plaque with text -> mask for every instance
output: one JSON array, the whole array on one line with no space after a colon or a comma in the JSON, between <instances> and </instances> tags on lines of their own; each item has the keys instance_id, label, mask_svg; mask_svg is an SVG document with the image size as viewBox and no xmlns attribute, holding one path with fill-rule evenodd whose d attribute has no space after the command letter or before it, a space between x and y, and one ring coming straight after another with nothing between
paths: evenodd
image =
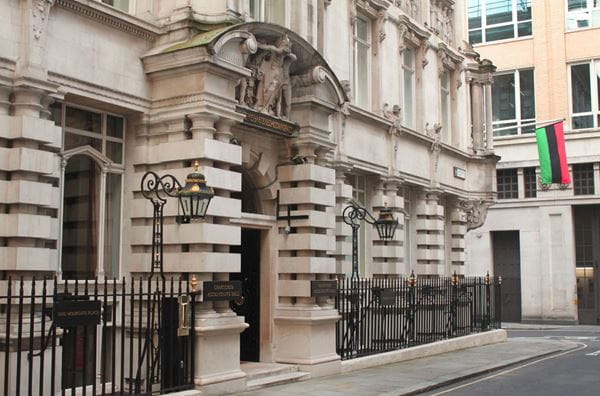
<instances>
[{"instance_id":1,"label":"plaque with text","mask_svg":"<svg viewBox=\"0 0 600 396\"><path fill-rule=\"evenodd\" d=\"M396 303L396 291L392 289L384 288L373 288L373 292L376 297L381 305L395 305Z\"/></svg>"},{"instance_id":2,"label":"plaque with text","mask_svg":"<svg viewBox=\"0 0 600 396\"><path fill-rule=\"evenodd\" d=\"M243 120L243 124L271 133L281 136L288 137L295 137L299 129L297 124L263 113L241 106L237 106L236 110L245 115L245 119Z\"/></svg>"},{"instance_id":3,"label":"plaque with text","mask_svg":"<svg viewBox=\"0 0 600 396\"><path fill-rule=\"evenodd\" d=\"M337 281L333 280L311 280L311 297L334 297L337 293Z\"/></svg>"},{"instance_id":4,"label":"plaque with text","mask_svg":"<svg viewBox=\"0 0 600 396\"><path fill-rule=\"evenodd\" d=\"M239 299L242 297L242 283L238 280L233 280L231 281L206 281L203 283L204 287L202 294L204 301L227 301Z\"/></svg>"},{"instance_id":5,"label":"plaque with text","mask_svg":"<svg viewBox=\"0 0 600 396\"><path fill-rule=\"evenodd\" d=\"M53 319L54 325L62 328L80 326L94 326L100 324L101 310L101 301L97 300L58 299L60 300L55 301L53 308Z\"/></svg>"}]
</instances>

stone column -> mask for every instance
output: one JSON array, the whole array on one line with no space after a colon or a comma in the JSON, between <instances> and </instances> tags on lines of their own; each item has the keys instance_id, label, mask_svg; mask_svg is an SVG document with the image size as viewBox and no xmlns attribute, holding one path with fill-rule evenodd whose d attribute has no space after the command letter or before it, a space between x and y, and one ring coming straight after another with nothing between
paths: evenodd
<instances>
[{"instance_id":1,"label":"stone column","mask_svg":"<svg viewBox=\"0 0 600 396\"><path fill-rule=\"evenodd\" d=\"M324 153L317 144L299 138L295 146L297 156L304 159L305 163L281 166L279 172L281 210L292 204L291 215L307 215L309 219L293 221L291 232L286 232L287 221L279 221L279 273L278 288L279 302L275 312L275 338L276 348L274 358L276 362L300 365L302 370L311 372L314 377L339 372L340 368L340 361L335 349L335 324L339 318L337 311L329 301L317 301L310 293L310 282L317 279L332 278L336 271L336 259L327 253L335 251L335 237L329 230L335 228L335 213L327 208L333 208L336 203L335 191L332 187L335 182L335 170L323 166L325 162ZM319 117L299 117L300 123L319 119Z\"/></svg>"},{"instance_id":2,"label":"stone column","mask_svg":"<svg viewBox=\"0 0 600 396\"><path fill-rule=\"evenodd\" d=\"M445 235L444 206L440 204L441 195L441 191L437 190L426 190L421 193L416 206L417 252L417 265L416 272L420 274L443 275L444 271L444 255Z\"/></svg>"},{"instance_id":3,"label":"stone column","mask_svg":"<svg viewBox=\"0 0 600 396\"><path fill-rule=\"evenodd\" d=\"M483 133L484 121L483 111L484 107L483 99L482 86L480 82L473 80L471 83L471 106L472 128L473 150L476 154L482 154L484 149Z\"/></svg>"},{"instance_id":4,"label":"stone column","mask_svg":"<svg viewBox=\"0 0 600 396\"><path fill-rule=\"evenodd\" d=\"M383 178L381 182L383 194L377 194L372 206L372 215L377 218L380 210L386 207L391 209L399 223L393 239L389 241L380 240L377 231L374 229L372 233L373 237L372 244L372 272L373 276L381 276L390 275L397 276L407 272L404 261L404 198L397 193L401 185L399 180L394 178Z\"/></svg>"},{"instance_id":5,"label":"stone column","mask_svg":"<svg viewBox=\"0 0 600 396\"><path fill-rule=\"evenodd\" d=\"M492 81L490 81L485 83L484 87L485 95L485 120L486 142L486 148L487 152L493 152L493 136L494 138L493 129L493 122L492 93Z\"/></svg>"}]
</instances>

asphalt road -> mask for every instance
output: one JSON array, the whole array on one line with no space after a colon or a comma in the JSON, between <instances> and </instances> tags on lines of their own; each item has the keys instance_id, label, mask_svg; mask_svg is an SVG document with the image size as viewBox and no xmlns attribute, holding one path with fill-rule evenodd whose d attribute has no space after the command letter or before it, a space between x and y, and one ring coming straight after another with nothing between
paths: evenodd
<instances>
[{"instance_id":1,"label":"asphalt road","mask_svg":"<svg viewBox=\"0 0 600 396\"><path fill-rule=\"evenodd\" d=\"M427 395L445 395L449 396L470 395L503 395L518 396L525 395L529 396L536 395L600 396L600 326L575 326L556 329L538 330L509 330L509 337L544 337L565 339L578 344L574 349L561 353L543 357L495 372L454 384L427 393Z\"/></svg>"}]
</instances>

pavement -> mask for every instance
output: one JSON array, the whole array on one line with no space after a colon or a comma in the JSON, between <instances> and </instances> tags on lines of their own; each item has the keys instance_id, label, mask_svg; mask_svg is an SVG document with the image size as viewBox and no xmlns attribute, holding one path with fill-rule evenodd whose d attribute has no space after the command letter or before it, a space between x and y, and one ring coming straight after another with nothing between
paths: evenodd
<instances>
[{"instance_id":1,"label":"pavement","mask_svg":"<svg viewBox=\"0 0 600 396\"><path fill-rule=\"evenodd\" d=\"M357 371L278 386L242 393L248 396L301 395L308 394L321 396L362 395L413 395L444 387L504 368L577 348L578 344L572 340L548 338L514 337L505 342L466 349ZM519 325L517 330L538 330L540 325ZM563 326L550 326L554 328Z\"/></svg>"}]
</instances>

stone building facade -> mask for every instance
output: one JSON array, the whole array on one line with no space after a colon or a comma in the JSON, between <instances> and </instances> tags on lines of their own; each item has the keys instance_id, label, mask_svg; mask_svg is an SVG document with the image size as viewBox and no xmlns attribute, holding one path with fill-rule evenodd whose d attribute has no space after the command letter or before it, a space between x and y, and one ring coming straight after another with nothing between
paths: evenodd
<instances>
[{"instance_id":1,"label":"stone building facade","mask_svg":"<svg viewBox=\"0 0 600 396\"><path fill-rule=\"evenodd\" d=\"M471 256L467 266L470 272L482 274L489 270L506 278L502 288L507 293L503 315L507 320L600 324L600 300L598 271L600 227L599 194L600 178L598 148L599 114L600 48L597 44L600 10L597 2L547 1L533 0L513 3L510 8L516 18L507 18L507 8L483 9L480 1L469 2L470 36L476 51L496 64L499 69L494 76L492 101L495 151L502 158L498 165L498 201L490 210L487 221L483 227L468 235ZM566 149L572 183L565 186L542 186L539 182L539 162L533 124L543 125L564 119ZM487 36L481 36L481 19L487 19ZM503 35L492 23L501 20Z\"/></svg>"},{"instance_id":2,"label":"stone building facade","mask_svg":"<svg viewBox=\"0 0 600 396\"><path fill-rule=\"evenodd\" d=\"M335 324L339 316L330 299L310 297L310 280L332 279L350 273L350 228L342 222L342 209L353 200L375 212L387 204L401 223L394 240L382 243L371 228L363 225L359 236L361 276L437 275L465 274L466 232L482 225L488 205L494 200L496 158L490 133L491 112L483 107L489 102L492 66L469 47L462 0L302 0L298 1L90 0L9 0L0 2L0 275L5 285L9 276L57 276L61 279L147 275L150 269L152 206L139 192L143 172L171 173L182 181L196 160L216 194L202 223L176 224L177 203L167 202L164 215L164 272L201 281L243 279L256 296L252 317L238 315L227 303L202 303L195 321L199 344L195 377L196 386L215 392L245 390L245 374L240 368L240 344L255 343L254 353L247 360L296 364L316 377L340 371L340 360L335 350ZM304 219L283 220L288 214L303 215Z\"/></svg>"}]
</instances>

